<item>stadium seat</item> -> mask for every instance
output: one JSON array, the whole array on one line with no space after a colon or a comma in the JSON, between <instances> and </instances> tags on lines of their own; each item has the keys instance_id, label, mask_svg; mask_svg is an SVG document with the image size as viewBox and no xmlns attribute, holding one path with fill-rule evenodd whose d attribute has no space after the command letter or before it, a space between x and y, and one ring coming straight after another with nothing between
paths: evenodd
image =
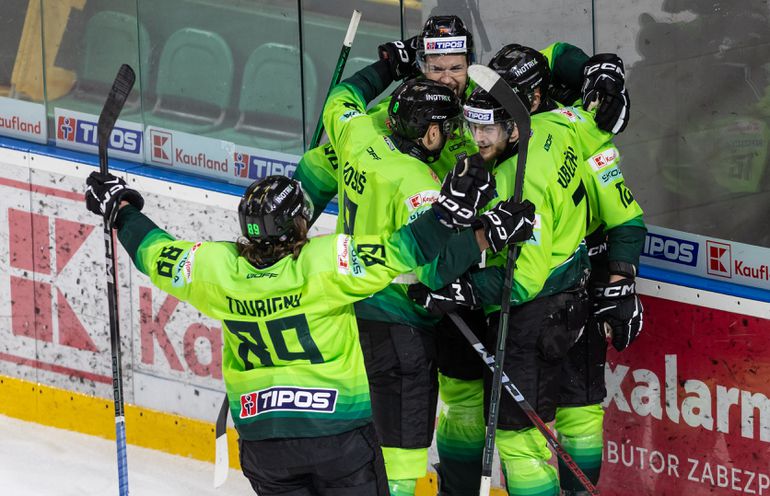
<instances>
[{"instance_id":1,"label":"stadium seat","mask_svg":"<svg viewBox=\"0 0 770 496\"><path fill-rule=\"evenodd\" d=\"M270 150L302 154L302 113L300 81L299 51L297 47L279 43L269 42L261 45L254 50L248 58L244 68L238 107L239 117L232 130L223 134L222 138L241 144ZM304 57L305 109L314 109L318 98L317 74L314 63L306 54Z\"/></svg>"},{"instance_id":2,"label":"stadium seat","mask_svg":"<svg viewBox=\"0 0 770 496\"><path fill-rule=\"evenodd\" d=\"M171 35L162 50L158 67L156 86L156 102L150 114L145 116L147 124L196 134L205 133L218 128L224 120L231 98L234 67L232 52L223 38L215 33L192 28L183 28Z\"/></svg>"},{"instance_id":3,"label":"stadium seat","mask_svg":"<svg viewBox=\"0 0 770 496\"><path fill-rule=\"evenodd\" d=\"M77 81L71 93L65 97L56 101L56 106L98 115L121 63L129 63L139 75L149 69L150 42L148 33L144 26L138 22L136 17L116 11L103 11L96 14L88 21L83 39L83 50L80 67L77 72ZM137 85L127 101L122 112L123 117L138 113L140 106L140 85Z\"/></svg>"}]
</instances>

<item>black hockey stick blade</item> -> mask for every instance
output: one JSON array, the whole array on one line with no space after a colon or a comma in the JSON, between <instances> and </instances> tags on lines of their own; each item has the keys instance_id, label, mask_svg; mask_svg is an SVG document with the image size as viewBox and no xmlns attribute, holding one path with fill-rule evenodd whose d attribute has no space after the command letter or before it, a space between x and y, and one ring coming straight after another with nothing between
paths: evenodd
<instances>
[{"instance_id":1,"label":"black hockey stick blade","mask_svg":"<svg viewBox=\"0 0 770 496\"><path fill-rule=\"evenodd\" d=\"M227 432L227 417L229 410L229 401L227 395L225 394L216 422L215 433L215 458L214 487L216 488L225 483L229 473L229 462Z\"/></svg>"},{"instance_id":2,"label":"black hockey stick blade","mask_svg":"<svg viewBox=\"0 0 770 496\"><path fill-rule=\"evenodd\" d=\"M528 145L531 133L531 121L530 112L516 93L496 72L485 66L478 64L474 64L469 67L468 72L469 77L501 104L513 119L518 129L517 173L515 179L513 201L521 202L525 166L527 157Z\"/></svg>"},{"instance_id":3,"label":"black hockey stick blade","mask_svg":"<svg viewBox=\"0 0 770 496\"><path fill-rule=\"evenodd\" d=\"M107 164L107 149L110 136L114 126L130 92L135 82L135 72L129 65L123 64L120 68L117 74L99 117L97 131L99 160L101 173L107 173L108 169Z\"/></svg>"}]
</instances>

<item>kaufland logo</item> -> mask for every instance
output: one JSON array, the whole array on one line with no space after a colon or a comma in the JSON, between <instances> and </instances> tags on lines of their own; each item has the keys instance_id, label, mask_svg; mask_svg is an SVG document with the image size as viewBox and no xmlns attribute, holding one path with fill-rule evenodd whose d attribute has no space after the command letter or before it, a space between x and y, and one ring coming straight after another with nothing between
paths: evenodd
<instances>
[{"instance_id":1,"label":"kaufland logo","mask_svg":"<svg viewBox=\"0 0 770 496\"><path fill-rule=\"evenodd\" d=\"M709 274L729 278L736 276L740 276L751 279L766 281L770 280L770 267L766 264L752 265L748 264L745 260L741 260L732 256L730 244L707 240L708 265L707 268Z\"/></svg>"},{"instance_id":2,"label":"kaufland logo","mask_svg":"<svg viewBox=\"0 0 770 496\"><path fill-rule=\"evenodd\" d=\"M151 156L153 161L167 165L173 165L173 143L171 134L163 131L152 130L150 133L151 143Z\"/></svg>"},{"instance_id":3,"label":"kaufland logo","mask_svg":"<svg viewBox=\"0 0 770 496\"><path fill-rule=\"evenodd\" d=\"M57 121L56 132L57 140L94 146L98 146L97 122L81 119L70 116L59 116ZM118 127L114 127L109 139L108 148L115 150L137 155L141 153L142 132L134 130Z\"/></svg>"},{"instance_id":4,"label":"kaufland logo","mask_svg":"<svg viewBox=\"0 0 770 496\"><path fill-rule=\"evenodd\" d=\"M234 174L235 177L249 178L254 180L263 178L270 175L282 175L291 177L296 169L296 164L288 161L239 152L233 152Z\"/></svg>"},{"instance_id":5,"label":"kaufland logo","mask_svg":"<svg viewBox=\"0 0 770 496\"><path fill-rule=\"evenodd\" d=\"M731 268L732 263L731 246L728 244L707 240L707 272L712 275L730 278L732 277Z\"/></svg>"}]
</instances>

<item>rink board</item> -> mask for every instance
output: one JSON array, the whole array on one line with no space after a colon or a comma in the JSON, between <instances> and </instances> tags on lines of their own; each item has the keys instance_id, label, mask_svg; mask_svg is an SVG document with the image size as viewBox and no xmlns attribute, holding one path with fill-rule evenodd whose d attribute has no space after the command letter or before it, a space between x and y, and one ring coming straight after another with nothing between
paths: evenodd
<instances>
[{"instance_id":1,"label":"rink board","mask_svg":"<svg viewBox=\"0 0 770 496\"><path fill-rule=\"evenodd\" d=\"M770 494L770 475L765 463L770 453L770 387L765 380L770 331L770 303L642 278L639 285L647 311L645 331L628 353L610 353L607 366L608 390L604 470L600 486L605 494L655 493L680 494L731 494L740 491L749 494ZM94 166L78 163L78 155L66 158L0 147L0 367L0 413L108 437L113 435L109 333L105 301L104 250L99 219L85 211L82 201L83 180ZM224 391L221 374L221 330L218 322L202 316L191 307L151 287L149 280L133 267L123 249L119 249L119 294L125 388L128 442L206 460L213 459L213 425ZM237 234L236 189L213 191L149 176L143 166L122 163L120 173L145 196L147 214L174 235L188 239L233 239ZM332 230L335 217L323 214L320 230ZM238 461L233 450L230 461Z\"/></svg>"}]
</instances>

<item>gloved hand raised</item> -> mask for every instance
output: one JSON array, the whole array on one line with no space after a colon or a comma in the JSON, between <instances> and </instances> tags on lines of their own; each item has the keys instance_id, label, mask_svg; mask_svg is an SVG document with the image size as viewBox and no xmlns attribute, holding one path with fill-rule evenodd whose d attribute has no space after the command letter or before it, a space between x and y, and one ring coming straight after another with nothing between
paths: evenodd
<instances>
[{"instance_id":1,"label":"gloved hand raised","mask_svg":"<svg viewBox=\"0 0 770 496\"><path fill-rule=\"evenodd\" d=\"M493 198L495 190L495 183L494 178L484 166L484 162L480 154L475 154L469 157L458 160L453 170L449 172L444 179L438 200L433 205L434 211L441 222L448 227L467 227L471 226L478 209L486 205Z\"/></svg>"},{"instance_id":2,"label":"gloved hand raised","mask_svg":"<svg viewBox=\"0 0 770 496\"><path fill-rule=\"evenodd\" d=\"M481 215L474 227L483 228L485 237L491 250L496 253L501 251L508 244L526 241L532 237L535 215L535 206L528 200L518 203L510 199L499 203L495 207Z\"/></svg>"},{"instance_id":3,"label":"gloved hand raised","mask_svg":"<svg viewBox=\"0 0 770 496\"><path fill-rule=\"evenodd\" d=\"M643 306L636 293L634 279L625 278L612 283L601 283L595 284L593 289L594 301L594 314L597 320L610 328L612 344L618 351L622 351L634 341L641 332L643 325Z\"/></svg>"},{"instance_id":4,"label":"gloved hand raised","mask_svg":"<svg viewBox=\"0 0 770 496\"><path fill-rule=\"evenodd\" d=\"M473 308L477 306L476 298L468 275L463 275L453 282L438 290L432 291L426 286L420 283L410 285L408 289L408 294L414 301L427 309L430 314L439 317L451 312L456 312L459 307Z\"/></svg>"},{"instance_id":5,"label":"gloved hand raised","mask_svg":"<svg viewBox=\"0 0 770 496\"><path fill-rule=\"evenodd\" d=\"M583 71L582 99L584 109L590 110L598 106L595 119L599 128L614 134L619 134L624 130L628 123L630 112L630 100L625 85L624 63L616 54L597 54L590 58L584 66Z\"/></svg>"},{"instance_id":6,"label":"gloved hand raised","mask_svg":"<svg viewBox=\"0 0 770 496\"><path fill-rule=\"evenodd\" d=\"M392 78L396 81L409 78L417 75L418 71L416 63L417 35L404 41L397 40L383 44L378 46L378 53L380 60L385 60L388 64Z\"/></svg>"},{"instance_id":7,"label":"gloved hand raised","mask_svg":"<svg viewBox=\"0 0 770 496\"><path fill-rule=\"evenodd\" d=\"M85 196L86 206L89 211L109 219L111 218L112 210L123 201L127 201L139 210L143 208L144 202L143 198L137 191L128 188L124 180L109 173L103 174L97 171L93 171L89 176L86 181L87 186Z\"/></svg>"}]
</instances>

